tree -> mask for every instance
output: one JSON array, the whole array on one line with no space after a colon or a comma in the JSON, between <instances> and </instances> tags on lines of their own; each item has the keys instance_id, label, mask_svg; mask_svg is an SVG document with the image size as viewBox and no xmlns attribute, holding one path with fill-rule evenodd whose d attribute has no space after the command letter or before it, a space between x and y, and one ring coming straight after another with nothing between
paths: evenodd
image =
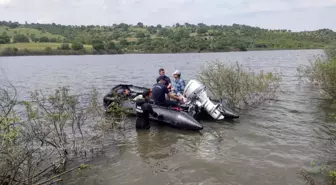
<instances>
[{"instance_id":1,"label":"tree","mask_svg":"<svg viewBox=\"0 0 336 185\"><path fill-rule=\"evenodd\" d=\"M137 24L138 27L143 27L144 26L143 23L139 22Z\"/></svg>"},{"instance_id":2,"label":"tree","mask_svg":"<svg viewBox=\"0 0 336 185\"><path fill-rule=\"evenodd\" d=\"M136 37L139 38L144 38L145 37L145 33L143 32L136 32Z\"/></svg>"},{"instance_id":3,"label":"tree","mask_svg":"<svg viewBox=\"0 0 336 185\"><path fill-rule=\"evenodd\" d=\"M73 44L72 42L71 48L74 50L82 50L84 48L82 44L78 42L74 42Z\"/></svg>"},{"instance_id":4,"label":"tree","mask_svg":"<svg viewBox=\"0 0 336 185\"><path fill-rule=\"evenodd\" d=\"M52 49L50 47L46 47L45 50L46 53L48 54L52 54Z\"/></svg>"},{"instance_id":5,"label":"tree","mask_svg":"<svg viewBox=\"0 0 336 185\"><path fill-rule=\"evenodd\" d=\"M151 34L156 34L157 32L156 28L153 26L151 26L147 28L148 32Z\"/></svg>"},{"instance_id":6,"label":"tree","mask_svg":"<svg viewBox=\"0 0 336 185\"><path fill-rule=\"evenodd\" d=\"M126 47L128 45L128 41L125 39L121 39L123 40L120 40L119 44L124 47Z\"/></svg>"},{"instance_id":7,"label":"tree","mask_svg":"<svg viewBox=\"0 0 336 185\"><path fill-rule=\"evenodd\" d=\"M198 35L199 34L204 34L208 32L206 31L208 31L206 27L199 27L197 30Z\"/></svg>"},{"instance_id":8,"label":"tree","mask_svg":"<svg viewBox=\"0 0 336 185\"><path fill-rule=\"evenodd\" d=\"M94 49L98 51L104 50L105 49L105 45L104 45L103 41L99 40L93 40L92 43L93 49Z\"/></svg>"},{"instance_id":9,"label":"tree","mask_svg":"<svg viewBox=\"0 0 336 185\"><path fill-rule=\"evenodd\" d=\"M25 43L29 42L29 38L26 36L22 34L16 34L13 39L15 41L13 42L18 42Z\"/></svg>"},{"instance_id":10,"label":"tree","mask_svg":"<svg viewBox=\"0 0 336 185\"><path fill-rule=\"evenodd\" d=\"M49 38L45 36L43 36L39 38L39 41L42 42L49 42Z\"/></svg>"},{"instance_id":11,"label":"tree","mask_svg":"<svg viewBox=\"0 0 336 185\"><path fill-rule=\"evenodd\" d=\"M159 36L166 37L170 35L171 33L171 31L167 30L169 29L164 28L160 29L160 31L158 33Z\"/></svg>"},{"instance_id":12,"label":"tree","mask_svg":"<svg viewBox=\"0 0 336 185\"><path fill-rule=\"evenodd\" d=\"M54 38L50 38L49 41L49 42L53 42L53 43L57 42L57 39L53 37Z\"/></svg>"},{"instance_id":13,"label":"tree","mask_svg":"<svg viewBox=\"0 0 336 185\"><path fill-rule=\"evenodd\" d=\"M111 41L112 42L108 42L107 47L108 49L112 50L113 49L117 49L116 44L115 43Z\"/></svg>"},{"instance_id":14,"label":"tree","mask_svg":"<svg viewBox=\"0 0 336 185\"><path fill-rule=\"evenodd\" d=\"M2 36L1 34L0 37L0 44L6 44L10 43L10 37L5 33L7 32L3 32Z\"/></svg>"},{"instance_id":15,"label":"tree","mask_svg":"<svg viewBox=\"0 0 336 185\"><path fill-rule=\"evenodd\" d=\"M121 37L121 33L118 31L114 31L114 33L113 31L111 35L113 40L114 38L116 40L120 38Z\"/></svg>"},{"instance_id":16,"label":"tree","mask_svg":"<svg viewBox=\"0 0 336 185\"><path fill-rule=\"evenodd\" d=\"M63 43L60 48L60 49L65 50L69 50L70 48L69 44L67 43Z\"/></svg>"}]
</instances>

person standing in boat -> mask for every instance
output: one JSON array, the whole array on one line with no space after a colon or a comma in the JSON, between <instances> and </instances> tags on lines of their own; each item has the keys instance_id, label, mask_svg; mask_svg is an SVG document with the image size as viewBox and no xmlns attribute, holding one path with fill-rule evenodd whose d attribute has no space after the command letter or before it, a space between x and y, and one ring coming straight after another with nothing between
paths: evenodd
<instances>
[{"instance_id":1,"label":"person standing in boat","mask_svg":"<svg viewBox=\"0 0 336 185\"><path fill-rule=\"evenodd\" d=\"M172 82L172 91L178 96L179 96L183 97L183 93L185 86L185 81L181 78L181 74L179 70L174 70L176 71L172 74L174 78L174 80Z\"/></svg>"},{"instance_id":2,"label":"person standing in boat","mask_svg":"<svg viewBox=\"0 0 336 185\"><path fill-rule=\"evenodd\" d=\"M161 76L157 79L159 80L158 83L154 84L152 88L152 98L157 105L169 107L170 106L178 106L176 102L168 100L166 100L165 96L167 93L168 97L169 97L176 100L181 101L183 100L183 98L176 95L168 90L167 86L164 84L166 84L166 80L164 76Z\"/></svg>"},{"instance_id":3,"label":"person standing in boat","mask_svg":"<svg viewBox=\"0 0 336 185\"><path fill-rule=\"evenodd\" d=\"M156 118L163 119L163 117L164 116L160 115L154 111L150 103L149 102L151 94L150 90L145 90L142 94L142 98L137 99L136 102L136 129L148 129L150 128L149 119L149 114L153 115Z\"/></svg>"}]
</instances>

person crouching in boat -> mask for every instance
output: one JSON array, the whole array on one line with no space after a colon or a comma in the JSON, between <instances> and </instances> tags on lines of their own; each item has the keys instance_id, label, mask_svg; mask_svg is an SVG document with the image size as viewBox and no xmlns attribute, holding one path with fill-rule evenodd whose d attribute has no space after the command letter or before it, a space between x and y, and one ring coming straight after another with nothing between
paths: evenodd
<instances>
[{"instance_id":1,"label":"person crouching in boat","mask_svg":"<svg viewBox=\"0 0 336 185\"><path fill-rule=\"evenodd\" d=\"M136 102L136 128L139 129L148 129L150 128L149 119L149 114L153 115L153 117L157 118L162 121L163 117L164 116L160 115L154 111L151 105L148 101L149 101L151 94L150 90L145 90L142 95L142 98L137 99Z\"/></svg>"},{"instance_id":2,"label":"person crouching in boat","mask_svg":"<svg viewBox=\"0 0 336 185\"><path fill-rule=\"evenodd\" d=\"M117 92L117 96L124 99L128 98L130 95L130 91L127 89L119 89Z\"/></svg>"},{"instance_id":3,"label":"person crouching in boat","mask_svg":"<svg viewBox=\"0 0 336 185\"><path fill-rule=\"evenodd\" d=\"M121 102L122 101L128 99L130 96L130 90L126 89L119 89L116 91L110 92L109 94L104 97L104 106L106 106L105 111L109 111L107 110L111 108L109 107L113 107L116 104L120 104Z\"/></svg>"},{"instance_id":4,"label":"person crouching in boat","mask_svg":"<svg viewBox=\"0 0 336 185\"><path fill-rule=\"evenodd\" d=\"M153 85L152 90L152 98L154 101L156 105L165 106L167 107L172 106L178 107L177 103L173 101L167 100L166 100L165 96L167 93L168 97L169 97L176 100L181 101L183 100L183 98L176 95L168 90L167 86L165 85L166 81L165 82L165 77L161 76L158 78L159 82Z\"/></svg>"}]
</instances>

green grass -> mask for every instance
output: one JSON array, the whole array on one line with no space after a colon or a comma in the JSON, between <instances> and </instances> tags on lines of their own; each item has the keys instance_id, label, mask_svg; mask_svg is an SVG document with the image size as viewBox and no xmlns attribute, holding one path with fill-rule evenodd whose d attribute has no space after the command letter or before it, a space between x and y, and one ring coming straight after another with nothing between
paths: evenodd
<instances>
[{"instance_id":1,"label":"green grass","mask_svg":"<svg viewBox=\"0 0 336 185\"><path fill-rule=\"evenodd\" d=\"M19 49L20 50L27 49L33 51L38 51L43 50L47 47L50 47L52 49L58 49L56 48L62 45L62 43L13 43L11 44L0 44L0 50L2 50L9 47L15 47ZM84 45L84 48L87 49L92 49L92 45ZM72 45L70 44L69 44L70 46Z\"/></svg>"},{"instance_id":2,"label":"green grass","mask_svg":"<svg viewBox=\"0 0 336 185\"><path fill-rule=\"evenodd\" d=\"M64 39L64 36L53 34L49 33L49 32L37 30L38 29L26 28L20 27L12 29L5 26L0 26L0 35L4 32L6 32L8 36L14 37L13 36L16 34L23 34L28 36L29 38L31 34L35 35L35 37L39 38L44 36L49 38Z\"/></svg>"}]
</instances>

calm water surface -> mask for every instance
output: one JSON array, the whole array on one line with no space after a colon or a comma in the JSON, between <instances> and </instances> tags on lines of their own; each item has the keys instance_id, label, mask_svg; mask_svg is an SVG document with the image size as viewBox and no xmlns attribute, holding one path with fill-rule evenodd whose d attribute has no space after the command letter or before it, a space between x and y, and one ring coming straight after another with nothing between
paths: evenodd
<instances>
[{"instance_id":1,"label":"calm water surface","mask_svg":"<svg viewBox=\"0 0 336 185\"><path fill-rule=\"evenodd\" d=\"M284 74L282 89L289 93L281 94L278 101L267 103L245 113L237 121L217 123L204 122L204 130L198 133L189 132L153 125L149 131L135 131L133 123L129 123L129 128L118 134L111 135L111 145L107 149L104 155L92 160L91 170L76 176L76 180L68 180L65 184L102 184L106 185L119 184L158 185L157 184L267 184L277 185L292 184L304 184L298 172L303 167L309 167L313 160L323 163L329 162L333 156L329 149L331 145L327 132L335 127L325 121L325 115L319 108L321 102L317 93L310 88L298 85L296 67L300 64L307 63L317 55L323 54L321 50L300 50L298 51L273 51L197 54L164 54L142 55L92 56L10 57L0 58L0 68L4 69L9 79L20 89L20 98L26 98L28 91L36 89L50 90L61 85L68 85L78 92L86 92L94 85L103 96L114 85L122 83L150 86L154 83L160 67L165 68L168 76L176 69L182 70L182 77L187 80L194 77L198 68L210 60L238 61L244 65L254 69L275 70Z\"/></svg>"}]
</instances>

